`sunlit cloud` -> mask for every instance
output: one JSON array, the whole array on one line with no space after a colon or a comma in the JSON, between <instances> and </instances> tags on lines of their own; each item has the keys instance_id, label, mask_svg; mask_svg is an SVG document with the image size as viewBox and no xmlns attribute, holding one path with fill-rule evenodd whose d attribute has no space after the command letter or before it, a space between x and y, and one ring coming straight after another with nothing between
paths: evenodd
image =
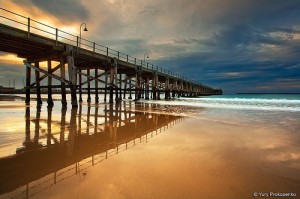
<instances>
[{"instance_id":1,"label":"sunlit cloud","mask_svg":"<svg viewBox=\"0 0 300 199\"><path fill-rule=\"evenodd\" d=\"M24 59L17 57L17 55L11 54L6 54L8 53L2 54L1 52L0 57L0 63L7 64L14 64L19 65L17 64L22 64Z\"/></svg>"},{"instance_id":2,"label":"sunlit cloud","mask_svg":"<svg viewBox=\"0 0 300 199\"><path fill-rule=\"evenodd\" d=\"M29 17L52 27L62 30L75 36L79 36L81 22L87 24L88 32L82 32L83 38L114 49L128 55L142 59L145 53L149 53L149 61L167 68L174 68L176 72L201 82L223 88L225 92L232 92L232 84L243 85L242 90L250 90L254 88L266 90L271 89L268 85L259 85L251 86L250 80L259 84L263 81L260 75L265 73L266 77L264 81L270 85L279 77L285 78L291 76L297 80L299 58L300 48L300 27L297 22L300 16L298 10L300 6L298 2L293 0L289 1L278 0L275 4L272 0L261 1L257 0L247 0L240 2L233 0L224 1L214 0L209 1L203 0L198 1L190 0L167 0L162 2L158 0L137 2L133 0L106 0L102 1L92 0L87 1L79 0L66 1L57 0L55 4L50 0L39 1L35 0L12 0L8 1L0 0L1 5L5 8L25 16L22 20L26 24ZM283 82L277 89L287 89L288 85L292 86L289 90L299 91L297 86ZM42 29L52 33L47 36L52 37L56 30L39 26ZM9 22L11 26L21 27L26 31L26 26ZM47 34L40 31L32 30L39 34L46 36ZM219 71L214 73L210 70Z\"/></svg>"}]
</instances>

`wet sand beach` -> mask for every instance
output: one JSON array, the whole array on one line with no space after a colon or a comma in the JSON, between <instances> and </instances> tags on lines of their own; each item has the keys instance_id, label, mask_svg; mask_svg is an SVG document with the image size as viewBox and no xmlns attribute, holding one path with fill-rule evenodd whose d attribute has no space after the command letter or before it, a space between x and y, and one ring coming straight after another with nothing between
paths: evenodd
<instances>
[{"instance_id":1,"label":"wet sand beach","mask_svg":"<svg viewBox=\"0 0 300 199\"><path fill-rule=\"evenodd\" d=\"M299 197L300 183L300 158L298 113L255 111L221 110L202 107L186 106L124 101L120 105L96 104L83 104L77 109L63 110L57 101L53 109L47 109L46 103L40 108L33 106L15 109L9 106L9 102L1 102L1 118L2 122L1 129L1 156L0 160L1 178L1 198L165 198L252 198L257 194L265 194L280 193L289 193L296 194L295 198ZM9 127L15 127L11 131Z\"/></svg>"}]
</instances>

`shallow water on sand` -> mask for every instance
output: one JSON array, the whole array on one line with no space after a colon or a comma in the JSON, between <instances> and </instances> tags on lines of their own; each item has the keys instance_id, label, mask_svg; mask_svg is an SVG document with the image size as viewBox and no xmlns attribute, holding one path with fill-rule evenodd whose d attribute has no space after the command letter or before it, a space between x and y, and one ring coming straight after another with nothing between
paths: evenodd
<instances>
[{"instance_id":1,"label":"shallow water on sand","mask_svg":"<svg viewBox=\"0 0 300 199\"><path fill-rule=\"evenodd\" d=\"M275 110L221 109L202 106L175 105L171 102L163 104L124 101L119 105L97 104L84 104L77 109L62 109L58 101L52 109L47 109L46 103L39 109L33 102L31 107L25 107L23 101L1 101L0 106L0 198L173 198L253 198L254 194L266 194L270 196L270 192L295 193L299 198L300 182L300 135L299 112Z\"/></svg>"}]
</instances>

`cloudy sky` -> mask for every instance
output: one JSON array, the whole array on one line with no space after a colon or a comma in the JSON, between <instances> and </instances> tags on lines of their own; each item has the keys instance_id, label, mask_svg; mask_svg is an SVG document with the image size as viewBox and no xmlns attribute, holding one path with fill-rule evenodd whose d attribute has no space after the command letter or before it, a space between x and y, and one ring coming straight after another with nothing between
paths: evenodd
<instances>
[{"instance_id":1,"label":"cloudy sky","mask_svg":"<svg viewBox=\"0 0 300 199\"><path fill-rule=\"evenodd\" d=\"M148 61L174 71L196 81L218 88L222 88L225 93L248 92L300 92L300 0L163 0L153 0L149 1L141 0L0 0L1 7L19 13L76 35L79 35L79 27L82 22L86 23L89 31L83 33L83 37L89 40L112 48L143 60L144 53L148 53L150 57ZM0 52L0 84L7 86L10 79L16 78L16 84L22 87L25 69L20 59L16 59L15 56Z\"/></svg>"}]
</instances>

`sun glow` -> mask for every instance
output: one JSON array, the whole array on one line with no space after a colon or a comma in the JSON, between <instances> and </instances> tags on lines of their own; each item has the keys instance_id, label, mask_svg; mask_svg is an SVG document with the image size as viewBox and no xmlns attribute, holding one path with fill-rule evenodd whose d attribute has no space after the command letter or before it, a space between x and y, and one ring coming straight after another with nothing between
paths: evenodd
<instances>
[{"instance_id":1,"label":"sun glow","mask_svg":"<svg viewBox=\"0 0 300 199\"><path fill-rule=\"evenodd\" d=\"M23 63L23 58L20 58L13 54L4 54L0 55L0 62L8 64L14 64L18 65Z\"/></svg>"}]
</instances>

